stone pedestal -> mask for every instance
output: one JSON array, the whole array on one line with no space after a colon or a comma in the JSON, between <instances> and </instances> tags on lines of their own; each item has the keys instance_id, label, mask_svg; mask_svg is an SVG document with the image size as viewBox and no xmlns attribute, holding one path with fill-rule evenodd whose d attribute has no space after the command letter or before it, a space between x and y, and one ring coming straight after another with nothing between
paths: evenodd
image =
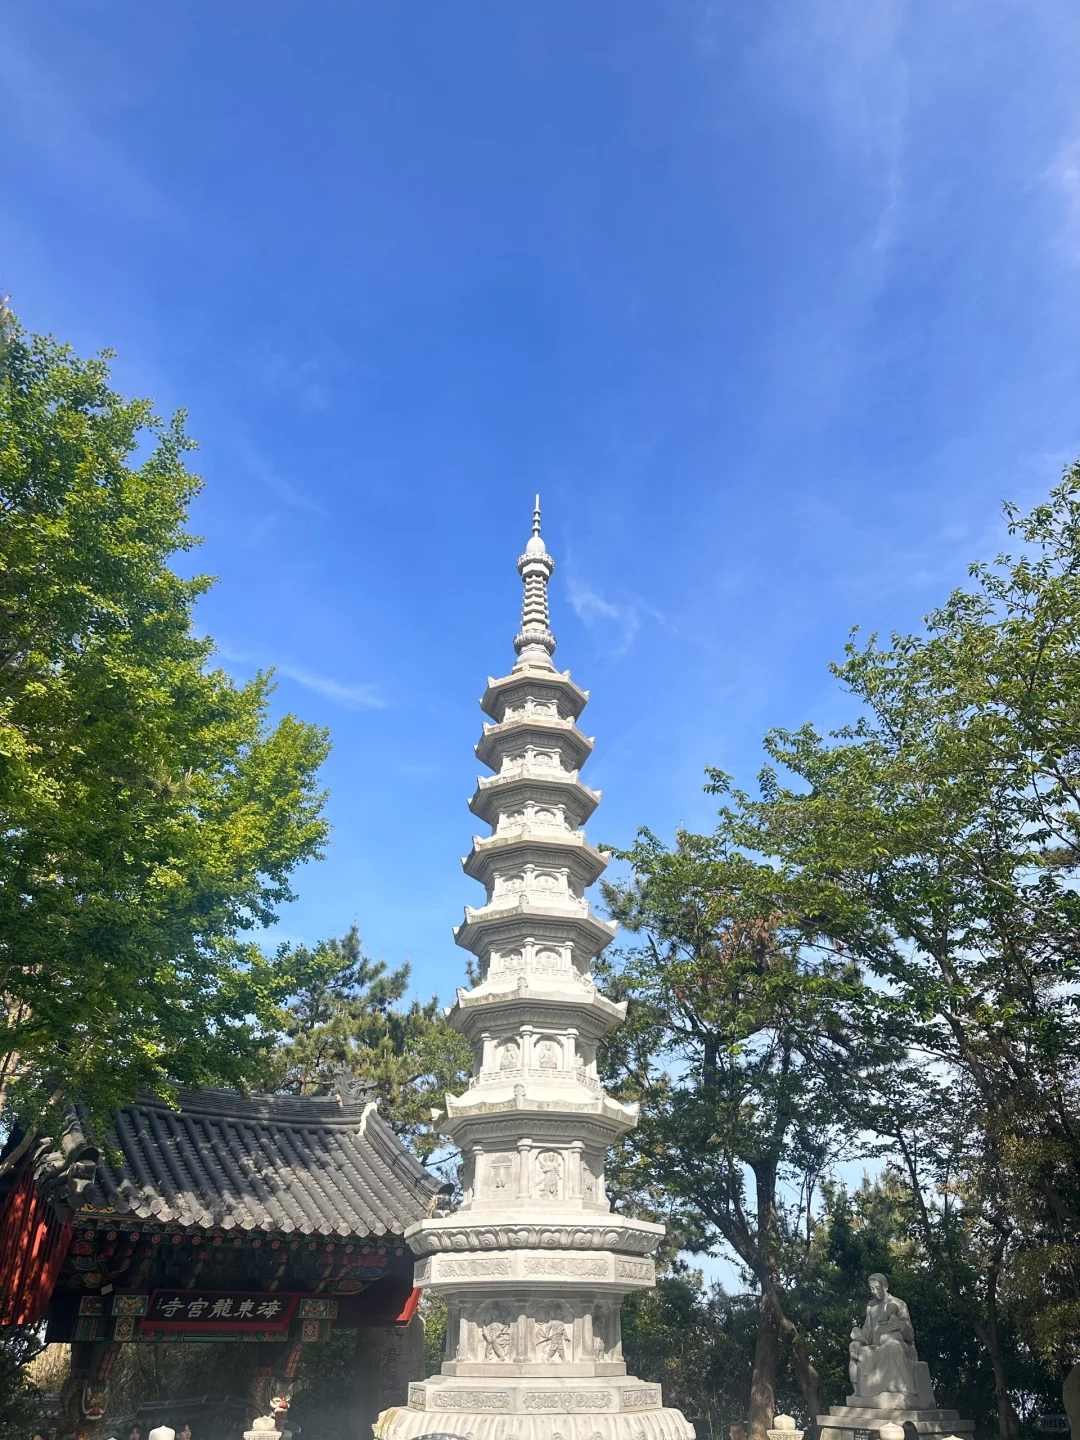
<instances>
[{"instance_id":1,"label":"stone pedestal","mask_svg":"<svg viewBox=\"0 0 1080 1440\"><path fill-rule=\"evenodd\" d=\"M803 1440L804 1431L796 1428L795 1418L784 1414L776 1414L773 1423L774 1427L766 1431L769 1440ZM886 1436L881 1440L887 1440Z\"/></svg>"},{"instance_id":2,"label":"stone pedestal","mask_svg":"<svg viewBox=\"0 0 1080 1440\"><path fill-rule=\"evenodd\" d=\"M416 1283L443 1293L448 1307L447 1342L441 1373L409 1387L407 1404L383 1412L374 1431L379 1440L405 1440L434 1435L493 1440L693 1440L694 1430L680 1413L663 1407L660 1387L628 1376L621 1352L620 1302L628 1292L655 1284L652 1254L663 1234L662 1227L612 1214L603 1185L606 1151L636 1120L636 1110L607 1097L599 1081L596 1058L598 1042L624 1018L626 1008L600 994L591 975L591 960L612 940L616 927L592 915L585 891L601 875L609 858L588 844L583 827L601 797L579 779L594 744L576 725L588 696L550 661L556 642L548 627L546 584L554 565L539 534L538 510L532 539L517 566L526 586L522 628L514 643L519 657L509 676L489 681L481 706L489 717L475 753L495 774L481 780L469 806L492 832L475 840L463 868L487 891L483 906L467 909L456 941L477 957L480 979L473 990L459 990L448 1019L472 1043L472 1081L463 1096L447 1096L443 1127L460 1149L463 1202L456 1212L423 1221L405 1235L417 1259Z\"/></svg>"},{"instance_id":3,"label":"stone pedestal","mask_svg":"<svg viewBox=\"0 0 1080 1440\"><path fill-rule=\"evenodd\" d=\"M831 1406L828 1415L818 1416L819 1440L879 1440L882 1428L889 1425L913 1425L920 1436L946 1437L956 1436L963 1440L974 1435L974 1421L962 1419L958 1411L936 1407L886 1408L879 1406L855 1405L851 1402L858 1397L849 1397L847 1404Z\"/></svg>"}]
</instances>

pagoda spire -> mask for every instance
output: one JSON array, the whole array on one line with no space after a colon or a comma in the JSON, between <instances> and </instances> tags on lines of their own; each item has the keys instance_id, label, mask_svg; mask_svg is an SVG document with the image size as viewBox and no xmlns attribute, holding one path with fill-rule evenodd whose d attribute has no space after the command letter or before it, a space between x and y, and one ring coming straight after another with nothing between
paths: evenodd
<instances>
[{"instance_id":1,"label":"pagoda spire","mask_svg":"<svg viewBox=\"0 0 1080 1440\"><path fill-rule=\"evenodd\" d=\"M537 493L533 515L532 534L524 553L517 561L517 569L524 583L524 591L521 629L514 639L514 648L518 655L515 671L530 665L553 669L551 657L556 647L556 639L550 629L547 588L555 563L547 551L541 532L540 497Z\"/></svg>"}]
</instances>

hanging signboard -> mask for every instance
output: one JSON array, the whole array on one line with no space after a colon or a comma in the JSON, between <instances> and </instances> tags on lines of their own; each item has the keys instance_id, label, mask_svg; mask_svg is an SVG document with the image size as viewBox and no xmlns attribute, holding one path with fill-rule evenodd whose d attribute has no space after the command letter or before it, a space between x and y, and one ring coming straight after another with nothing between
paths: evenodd
<instances>
[{"instance_id":1,"label":"hanging signboard","mask_svg":"<svg viewBox=\"0 0 1080 1440\"><path fill-rule=\"evenodd\" d=\"M142 1327L186 1333L199 1332L210 1334L218 1332L252 1330L286 1332L301 1297L294 1293L223 1291L199 1291L183 1289L157 1289L149 1296Z\"/></svg>"}]
</instances>

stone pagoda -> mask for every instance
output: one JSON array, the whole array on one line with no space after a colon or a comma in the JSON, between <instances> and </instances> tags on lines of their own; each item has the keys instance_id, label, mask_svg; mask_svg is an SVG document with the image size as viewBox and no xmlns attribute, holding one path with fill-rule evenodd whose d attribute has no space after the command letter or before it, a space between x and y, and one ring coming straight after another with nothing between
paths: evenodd
<instances>
[{"instance_id":1,"label":"stone pagoda","mask_svg":"<svg viewBox=\"0 0 1080 1440\"><path fill-rule=\"evenodd\" d=\"M467 908L455 939L478 959L479 984L459 991L448 1018L473 1045L473 1073L467 1092L447 1099L443 1126L462 1153L460 1208L414 1224L405 1237L418 1258L415 1283L442 1293L449 1308L445 1357L440 1373L410 1387L408 1405L384 1411L374 1433L383 1440L439 1435L502 1440L693 1440L694 1430L679 1411L663 1408L660 1386L629 1377L621 1354L620 1302L628 1292L655 1284L652 1253L664 1232L661 1226L611 1213L604 1189L606 1148L636 1122L636 1110L608 1098L597 1079L596 1046L625 1016L625 1007L600 994L590 972L591 960L614 938L615 926L592 915L585 893L609 859L587 842L583 827L601 798L579 778L594 743L576 725L589 696L551 661L556 643L548 622L547 584L555 566L541 537L538 500L531 537L517 567L525 586L522 629L513 642L518 657L508 677L490 680L480 706L489 717L475 753L494 773L480 780L469 807L492 831L475 841L463 868L487 891L484 905Z\"/></svg>"}]
</instances>

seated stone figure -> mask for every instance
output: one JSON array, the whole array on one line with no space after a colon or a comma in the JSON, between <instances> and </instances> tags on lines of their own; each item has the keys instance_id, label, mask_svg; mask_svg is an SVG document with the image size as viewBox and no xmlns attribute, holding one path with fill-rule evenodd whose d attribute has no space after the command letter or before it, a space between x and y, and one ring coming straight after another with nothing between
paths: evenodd
<instances>
[{"instance_id":1,"label":"seated stone figure","mask_svg":"<svg viewBox=\"0 0 1080 1440\"><path fill-rule=\"evenodd\" d=\"M849 1373L855 1394L848 1401L849 1405L866 1405L878 1408L914 1408L934 1405L927 1367L918 1360L910 1314L904 1302L889 1293L887 1279L879 1273L868 1277L871 1296L863 1325L856 1324L851 1332Z\"/></svg>"}]
</instances>

